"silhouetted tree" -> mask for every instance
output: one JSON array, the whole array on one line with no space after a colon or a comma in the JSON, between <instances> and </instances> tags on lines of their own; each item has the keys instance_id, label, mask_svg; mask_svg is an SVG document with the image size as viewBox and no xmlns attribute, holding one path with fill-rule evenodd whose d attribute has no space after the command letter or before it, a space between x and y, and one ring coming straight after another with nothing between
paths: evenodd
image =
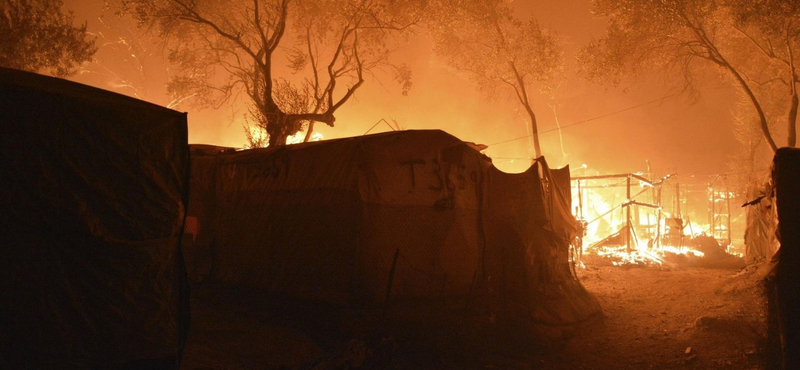
<instances>
[{"instance_id":1,"label":"silhouetted tree","mask_svg":"<svg viewBox=\"0 0 800 370\"><path fill-rule=\"evenodd\" d=\"M173 93L183 96L193 93L199 104L218 107L244 91L249 101L249 120L268 135L254 135L248 126L246 132L251 146L284 145L288 137L306 128L309 136L315 121L334 126L336 111L347 102L364 82L365 74L389 66L406 83L409 76L402 67L392 67L387 61L392 47L389 37L406 30L417 21L418 9L416 3L387 0L123 0L123 10L132 13L143 25L154 26L168 42L171 62L180 67L168 86ZM280 62L279 56L286 57L291 74L280 78L275 75L275 64ZM306 77L299 82L291 76L302 72ZM345 89L338 89L343 82L349 83Z\"/></svg>"},{"instance_id":2,"label":"silhouetted tree","mask_svg":"<svg viewBox=\"0 0 800 370\"><path fill-rule=\"evenodd\" d=\"M780 83L788 94L789 98L787 121L787 146L795 146L797 134L798 92L798 85L799 81L797 67L800 62L798 50L800 46L800 3L794 0L728 0L730 11L734 18L736 30L746 37L760 54L768 59L774 69L770 82Z\"/></svg>"},{"instance_id":3,"label":"silhouetted tree","mask_svg":"<svg viewBox=\"0 0 800 370\"><path fill-rule=\"evenodd\" d=\"M787 53L775 53L769 44L775 41L776 33L766 30L776 30L778 24L782 24L782 30L788 32L786 21L792 18L792 9L785 10L780 19L771 19L770 12L783 9L777 0L649 0L597 0L594 4L594 13L610 18L606 36L592 43L582 50L579 59L589 79L602 82L619 83L623 77L657 69L681 72L685 78L687 88L691 85L694 73L707 66L715 66L741 89L755 111L759 128L766 142L773 151L777 149L764 108L764 96L760 97L757 90L780 79L784 80L796 96L794 84L796 80L791 54L796 46L789 46ZM788 144L795 145L794 124L791 124ZM776 63L787 63L790 73L781 72ZM792 32L794 39L783 46L795 44L797 35ZM755 53L763 54L772 60L766 60ZM793 112L789 117L796 117L796 104ZM753 49L753 45L760 47L762 52ZM744 43L747 38L752 43ZM794 2L786 0L786 4Z\"/></svg>"},{"instance_id":4,"label":"silhouetted tree","mask_svg":"<svg viewBox=\"0 0 800 370\"><path fill-rule=\"evenodd\" d=\"M562 68L561 59L561 51L556 37L538 24L536 20L522 21L515 17L507 2L502 0L440 0L437 7L436 18L429 23L433 32L437 53L446 59L447 63L459 70L467 72L481 88L493 91L499 87L511 89L531 120L535 157L541 156L541 152L536 115L532 107L531 91L547 88Z\"/></svg>"},{"instance_id":5,"label":"silhouetted tree","mask_svg":"<svg viewBox=\"0 0 800 370\"><path fill-rule=\"evenodd\" d=\"M73 16L71 12L64 14L61 9L63 4L61 0L1 0L0 5L0 66L35 72L46 72L58 77L66 77L74 73L83 62L90 61L96 50L93 40L87 40L86 24L79 27L73 26Z\"/></svg>"}]
</instances>

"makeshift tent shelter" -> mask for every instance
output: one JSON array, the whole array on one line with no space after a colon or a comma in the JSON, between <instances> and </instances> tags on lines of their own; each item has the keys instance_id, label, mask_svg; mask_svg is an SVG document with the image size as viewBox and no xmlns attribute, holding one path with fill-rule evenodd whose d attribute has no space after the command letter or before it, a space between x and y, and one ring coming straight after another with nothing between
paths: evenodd
<instances>
[{"instance_id":1,"label":"makeshift tent shelter","mask_svg":"<svg viewBox=\"0 0 800 370\"><path fill-rule=\"evenodd\" d=\"M745 259L747 263L753 263L769 261L780 247L776 237L777 223L777 214L774 206L773 187L771 180L771 175L766 178L761 181L753 181L748 184L746 199L752 202L744 206L746 207L746 224L744 240L745 242Z\"/></svg>"},{"instance_id":2,"label":"makeshift tent shelter","mask_svg":"<svg viewBox=\"0 0 800 370\"><path fill-rule=\"evenodd\" d=\"M797 184L800 183L800 149L784 147L777 150L773 159L771 175L774 188L774 203L777 209L779 248L775 255L776 263L767 281L766 288L769 304L769 322L771 326L769 342L772 350L779 350L781 357L779 365L784 369L800 369L800 189Z\"/></svg>"},{"instance_id":3,"label":"makeshift tent shelter","mask_svg":"<svg viewBox=\"0 0 800 370\"><path fill-rule=\"evenodd\" d=\"M180 246L188 189L187 115L135 99L59 79L8 69L0 69L0 172L4 175L0 192L0 308L0 369L176 368L188 328L188 291Z\"/></svg>"},{"instance_id":4,"label":"makeshift tent shelter","mask_svg":"<svg viewBox=\"0 0 800 370\"><path fill-rule=\"evenodd\" d=\"M597 303L571 274L567 251L575 230L575 221L570 212L569 170L551 170L542 159L523 174L506 174L493 167L490 159L459 139L439 130L396 132L288 146L232 152L210 147L193 147L192 194L188 215L195 226L184 244L190 276L199 281L209 275L218 281L259 287L276 294L343 305L368 305L382 302L391 295L391 300L467 298L482 291L493 296L508 309L541 322L559 324L579 322L600 311Z\"/></svg>"}]
</instances>

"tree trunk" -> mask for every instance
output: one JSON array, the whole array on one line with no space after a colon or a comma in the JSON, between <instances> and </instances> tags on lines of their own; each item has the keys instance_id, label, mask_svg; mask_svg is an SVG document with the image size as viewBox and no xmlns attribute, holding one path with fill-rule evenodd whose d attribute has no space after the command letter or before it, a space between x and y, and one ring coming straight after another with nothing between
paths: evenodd
<instances>
[{"instance_id":1,"label":"tree trunk","mask_svg":"<svg viewBox=\"0 0 800 370\"><path fill-rule=\"evenodd\" d=\"M534 144L535 154L534 163L536 158L541 157L541 153L539 141L539 135L536 117L531 107L524 79L517 69L513 61L509 61L509 66L515 77L518 85L514 87L515 91L520 102L525 108L531 120L532 131ZM498 25L496 25L499 33L502 35Z\"/></svg>"},{"instance_id":2,"label":"tree trunk","mask_svg":"<svg viewBox=\"0 0 800 370\"><path fill-rule=\"evenodd\" d=\"M797 90L793 89L790 108L788 118L788 146L792 147L796 146L796 124L798 109L798 97Z\"/></svg>"},{"instance_id":3,"label":"tree trunk","mask_svg":"<svg viewBox=\"0 0 800 370\"><path fill-rule=\"evenodd\" d=\"M269 119L266 126L270 145L285 145L287 137L295 134L299 131L299 123L305 121L309 121L309 130L306 134L305 142L309 140L312 132L314 122L322 122L327 124L332 127L334 126L335 118L332 113L310 113L288 114L281 112L277 112L267 116L275 119Z\"/></svg>"},{"instance_id":4,"label":"tree trunk","mask_svg":"<svg viewBox=\"0 0 800 370\"><path fill-rule=\"evenodd\" d=\"M289 136L283 133L275 133L269 135L269 147L281 146L286 145L286 141L288 137Z\"/></svg>"},{"instance_id":5,"label":"tree trunk","mask_svg":"<svg viewBox=\"0 0 800 370\"><path fill-rule=\"evenodd\" d=\"M701 26L695 26L684 13L684 18L687 22L687 26L694 32L697 38L704 46L710 55L709 60L721 67L729 71L748 96L757 112L759 119L760 127L766 141L774 154L777 150L777 147L771 134L769 128L765 114L757 98L747 83L741 75L727 60L719 51L712 40L708 38L706 33Z\"/></svg>"},{"instance_id":6,"label":"tree trunk","mask_svg":"<svg viewBox=\"0 0 800 370\"><path fill-rule=\"evenodd\" d=\"M531 120L534 147L535 151L535 158L538 158L542 156L540 147L539 138L538 127L536 117L533 111L529 105L524 106Z\"/></svg>"},{"instance_id":7,"label":"tree trunk","mask_svg":"<svg viewBox=\"0 0 800 370\"><path fill-rule=\"evenodd\" d=\"M760 127L766 141L770 147L773 153L777 151L777 147L770 133L765 114L755 95L741 75L729 64L726 61L723 65L734 77L745 91L752 103L758 114L760 123Z\"/></svg>"},{"instance_id":8,"label":"tree trunk","mask_svg":"<svg viewBox=\"0 0 800 370\"><path fill-rule=\"evenodd\" d=\"M313 121L309 121L307 131L304 140L304 142L309 142L310 139L314 129L314 125L315 121L311 120Z\"/></svg>"},{"instance_id":9,"label":"tree trunk","mask_svg":"<svg viewBox=\"0 0 800 370\"><path fill-rule=\"evenodd\" d=\"M267 121L265 125L267 133L269 137L269 145L270 147L286 145L286 140L289 135L289 124L287 115L280 111L265 112L264 116Z\"/></svg>"},{"instance_id":10,"label":"tree trunk","mask_svg":"<svg viewBox=\"0 0 800 370\"><path fill-rule=\"evenodd\" d=\"M797 80L798 78L794 62L794 54L790 37L789 36L788 27L787 29L786 42L789 59L789 64L791 75L791 95L792 93L788 121L788 147L795 147L796 143L796 123L798 108L798 103Z\"/></svg>"}]
</instances>

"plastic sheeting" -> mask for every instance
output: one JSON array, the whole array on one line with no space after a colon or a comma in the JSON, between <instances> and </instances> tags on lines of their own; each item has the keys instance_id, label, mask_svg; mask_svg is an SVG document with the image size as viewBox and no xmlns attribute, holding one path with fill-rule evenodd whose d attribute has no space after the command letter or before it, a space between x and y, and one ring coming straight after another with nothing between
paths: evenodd
<instances>
[{"instance_id":1,"label":"plastic sheeting","mask_svg":"<svg viewBox=\"0 0 800 370\"><path fill-rule=\"evenodd\" d=\"M339 304L381 304L389 291L392 300L465 298L480 291L502 299L528 316L549 324L577 322L599 312L599 306L570 274L567 257L569 242L575 231L575 221L570 212L569 169L550 170L542 159L525 174L505 174L493 167L490 160L457 138L438 130L400 132L224 154L194 155L193 188L206 190L194 194L188 215L198 218L201 229L194 242L184 244L189 261L210 261L210 267L188 265L194 279L201 280L208 276L229 283L260 287L272 293Z\"/></svg>"},{"instance_id":2,"label":"plastic sheeting","mask_svg":"<svg viewBox=\"0 0 800 370\"><path fill-rule=\"evenodd\" d=\"M188 294L180 246L188 188L188 153L186 115L141 101L75 83L13 70L0 69L0 126L0 171L3 175L0 197L0 303L0 368L39 369L138 368L175 368L188 328Z\"/></svg>"},{"instance_id":3,"label":"plastic sheeting","mask_svg":"<svg viewBox=\"0 0 800 370\"><path fill-rule=\"evenodd\" d=\"M569 169L550 170L542 157L525 172L520 174L507 174L492 167L488 169L483 194L482 224L486 235L486 249L485 260L488 285L503 302L503 310L513 317L529 317L537 323L552 325L580 322L600 310L598 303L587 293L571 273L568 257L570 241L576 231L576 222L569 210L571 201Z\"/></svg>"},{"instance_id":4,"label":"plastic sheeting","mask_svg":"<svg viewBox=\"0 0 800 370\"><path fill-rule=\"evenodd\" d=\"M769 261L777 251L780 246L776 237L777 225L777 214L774 206L773 187L771 180L771 175L761 181L754 181L748 184L746 200L761 198L757 203L746 206L746 225L744 238L746 247L745 254L745 261L748 263L753 263Z\"/></svg>"},{"instance_id":5,"label":"plastic sheeting","mask_svg":"<svg viewBox=\"0 0 800 370\"><path fill-rule=\"evenodd\" d=\"M777 210L780 248L776 255L777 262L774 267L773 275L767 285L768 292L774 290L774 295L769 293L770 301L770 322L777 321L780 334L780 343L782 352L783 368L788 370L800 368L800 189L797 185L800 181L800 149L794 148L781 148L776 151L773 161L772 172L772 178L775 190L775 203Z\"/></svg>"}]
</instances>

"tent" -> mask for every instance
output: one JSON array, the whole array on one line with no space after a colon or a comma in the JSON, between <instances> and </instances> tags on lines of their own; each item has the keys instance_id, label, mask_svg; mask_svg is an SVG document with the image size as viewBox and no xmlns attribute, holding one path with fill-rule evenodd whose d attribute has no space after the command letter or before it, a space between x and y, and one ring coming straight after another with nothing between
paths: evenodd
<instances>
[{"instance_id":1,"label":"tent","mask_svg":"<svg viewBox=\"0 0 800 370\"><path fill-rule=\"evenodd\" d=\"M774 204L777 209L777 235L780 245L773 259L775 263L766 284L766 292L768 299L768 322L770 326L768 345L771 353L779 352L779 360L771 364L774 368L793 369L800 367L800 189L797 184L800 183L800 149L785 147L777 150L774 156L771 171L772 183L774 187Z\"/></svg>"},{"instance_id":2,"label":"tent","mask_svg":"<svg viewBox=\"0 0 800 370\"><path fill-rule=\"evenodd\" d=\"M745 243L745 262L750 263L758 263L770 260L779 248L779 244L776 237L777 223L777 215L772 194L773 188L770 174L764 179L749 182L747 188L746 199L751 200L745 207L746 217L746 223L744 239Z\"/></svg>"},{"instance_id":3,"label":"tent","mask_svg":"<svg viewBox=\"0 0 800 370\"><path fill-rule=\"evenodd\" d=\"M571 274L568 258L569 245L575 232L575 221L570 212L569 169L550 169L542 158L523 174L507 174L497 169L475 146L439 130L413 130L238 152L209 146L192 148L191 200L186 224L193 224L183 241L189 273L193 280L214 279L224 283L247 285L278 295L345 306L373 306L383 304L388 297L394 301L421 299L466 299L477 294L487 294L504 303L505 309L547 324L577 323L600 311L597 303Z\"/></svg>"},{"instance_id":4,"label":"tent","mask_svg":"<svg viewBox=\"0 0 800 370\"><path fill-rule=\"evenodd\" d=\"M188 328L188 296L186 275L180 247L187 196L189 153L185 114L124 96L59 79L8 69L0 69L0 171L3 183L0 189L0 306L0 369L37 369L176 368Z\"/></svg>"}]
</instances>

